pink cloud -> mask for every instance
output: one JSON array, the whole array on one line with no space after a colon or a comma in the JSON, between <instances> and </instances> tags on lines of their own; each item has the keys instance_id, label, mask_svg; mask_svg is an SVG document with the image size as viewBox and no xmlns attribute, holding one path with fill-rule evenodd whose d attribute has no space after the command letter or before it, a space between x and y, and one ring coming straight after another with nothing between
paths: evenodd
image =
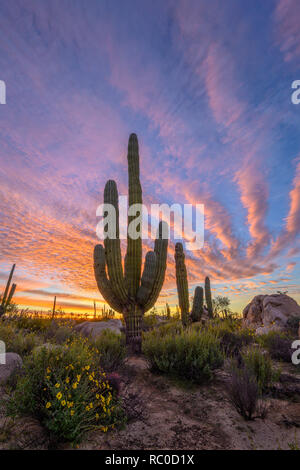
<instances>
[{"instance_id":1,"label":"pink cloud","mask_svg":"<svg viewBox=\"0 0 300 470\"><path fill-rule=\"evenodd\" d=\"M252 162L246 165L236 173L235 178L241 192L241 200L244 206L247 210L247 220L250 234L252 239L247 248L247 256L250 258L254 258L261 253L263 249L267 247L270 241L270 234L265 224L265 219L267 214L268 204L267 206L268 193L266 180L261 173L259 168Z\"/></svg>"},{"instance_id":2,"label":"pink cloud","mask_svg":"<svg viewBox=\"0 0 300 470\"><path fill-rule=\"evenodd\" d=\"M299 26L300 10L300 4L298 0L278 0L274 14L276 37L276 42L284 55L285 60L288 62L295 61L300 58L300 30ZM299 62L297 62L298 66Z\"/></svg>"}]
</instances>

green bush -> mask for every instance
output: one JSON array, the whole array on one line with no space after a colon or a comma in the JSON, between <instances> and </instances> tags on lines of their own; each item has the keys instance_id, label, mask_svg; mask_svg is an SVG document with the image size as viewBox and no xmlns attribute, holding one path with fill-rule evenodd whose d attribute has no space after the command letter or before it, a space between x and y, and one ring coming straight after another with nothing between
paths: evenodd
<instances>
[{"instance_id":1,"label":"green bush","mask_svg":"<svg viewBox=\"0 0 300 470\"><path fill-rule=\"evenodd\" d=\"M210 333L204 332L200 334L190 329L176 334L170 332L161 337L157 334L157 330L144 334L143 347L143 352L147 359L152 370L154 370L190 380L196 383L201 383L208 380L212 377L212 371L223 364L223 358L218 340Z\"/></svg>"},{"instance_id":2,"label":"green bush","mask_svg":"<svg viewBox=\"0 0 300 470\"><path fill-rule=\"evenodd\" d=\"M125 337L112 331L108 329L102 332L101 336L97 338L94 342L96 348L99 354L99 362L101 366L106 371L112 371L118 369L123 363L126 356L126 350Z\"/></svg>"},{"instance_id":3,"label":"green bush","mask_svg":"<svg viewBox=\"0 0 300 470\"><path fill-rule=\"evenodd\" d=\"M224 331L220 339L221 341L221 347L224 352L225 356L237 356L243 347L248 345L252 343L254 339L253 334L251 330L244 328L246 329L242 329L234 331Z\"/></svg>"},{"instance_id":4,"label":"green bush","mask_svg":"<svg viewBox=\"0 0 300 470\"><path fill-rule=\"evenodd\" d=\"M273 368L272 361L268 354L265 353L258 347L251 346L241 354L242 361L248 370L256 379L260 392L264 391L275 381L279 379L280 375L280 371L278 371Z\"/></svg>"},{"instance_id":5,"label":"green bush","mask_svg":"<svg viewBox=\"0 0 300 470\"><path fill-rule=\"evenodd\" d=\"M14 317L13 321L16 327L16 328L21 329L28 330L34 332L41 332L45 331L49 327L51 323L51 319L47 318L32 318L26 315L20 315Z\"/></svg>"},{"instance_id":6,"label":"green bush","mask_svg":"<svg viewBox=\"0 0 300 470\"><path fill-rule=\"evenodd\" d=\"M142 325L144 331L146 331L151 328L152 328L158 324L158 320L156 314L151 314L151 313L147 315L144 315Z\"/></svg>"},{"instance_id":7,"label":"green bush","mask_svg":"<svg viewBox=\"0 0 300 470\"><path fill-rule=\"evenodd\" d=\"M0 324L0 338L5 344L7 352L14 352L18 354L23 357L28 354L37 346L41 345L43 341L36 333L32 332L29 333L25 331L18 331L14 323L15 322L10 322L2 321Z\"/></svg>"},{"instance_id":8,"label":"green bush","mask_svg":"<svg viewBox=\"0 0 300 470\"><path fill-rule=\"evenodd\" d=\"M271 331L269 333L261 335L257 338L257 342L264 348L267 349L271 357L276 360L279 360L290 363L292 354L293 351L291 347L293 340L293 338L283 332Z\"/></svg>"},{"instance_id":9,"label":"green bush","mask_svg":"<svg viewBox=\"0 0 300 470\"><path fill-rule=\"evenodd\" d=\"M172 320L160 326L156 329L155 330L155 334L160 337L162 338L167 335L172 335L181 334L183 331L183 326L181 321L176 320Z\"/></svg>"},{"instance_id":10,"label":"green bush","mask_svg":"<svg viewBox=\"0 0 300 470\"><path fill-rule=\"evenodd\" d=\"M19 378L15 391L8 400L7 405L8 414L13 416L20 415L32 415L39 419L49 432L52 439L58 439L75 443L79 442L85 433L93 429L100 429L104 432L113 427L123 419L121 409L116 397L106 378L105 374L99 367L95 366L95 354L88 344L80 339L54 350L41 348L25 359L23 373Z\"/></svg>"},{"instance_id":11,"label":"green bush","mask_svg":"<svg viewBox=\"0 0 300 470\"><path fill-rule=\"evenodd\" d=\"M50 342L58 344L62 344L69 340L71 340L78 336L78 334L73 328L73 324L69 322L57 321L53 320L45 330L43 334L45 342Z\"/></svg>"}]
</instances>

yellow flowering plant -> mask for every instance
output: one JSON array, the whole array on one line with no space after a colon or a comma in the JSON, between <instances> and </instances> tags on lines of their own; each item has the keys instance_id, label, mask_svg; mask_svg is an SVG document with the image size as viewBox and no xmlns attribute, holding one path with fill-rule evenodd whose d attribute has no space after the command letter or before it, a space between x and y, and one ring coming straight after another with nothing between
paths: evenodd
<instances>
[{"instance_id":1,"label":"yellow flowering plant","mask_svg":"<svg viewBox=\"0 0 300 470\"><path fill-rule=\"evenodd\" d=\"M19 381L13 398L10 402L10 409L16 413L30 413L38 417L51 434L67 441L78 443L87 431L98 429L106 432L124 421L124 415L119 401L109 383L104 372L97 364L97 359L94 351L87 342L80 339L69 342L54 351L48 350L43 348L32 355L25 364L25 374Z\"/></svg>"}]
</instances>

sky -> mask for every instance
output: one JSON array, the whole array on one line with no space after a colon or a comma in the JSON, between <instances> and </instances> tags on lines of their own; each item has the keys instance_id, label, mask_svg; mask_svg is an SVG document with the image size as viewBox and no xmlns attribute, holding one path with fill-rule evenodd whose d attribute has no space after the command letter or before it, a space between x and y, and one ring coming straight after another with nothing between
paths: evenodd
<instances>
[{"instance_id":1,"label":"sky","mask_svg":"<svg viewBox=\"0 0 300 470\"><path fill-rule=\"evenodd\" d=\"M209 1L201 0L42 0L0 0L0 79L6 82L6 105L0 105L0 293L4 287L12 263L17 263L14 279L17 284L15 303L35 309L49 309L56 294L57 305L67 311L87 311L95 298L99 306L104 305L93 276L93 249L98 240L96 234L96 207L103 202L104 183L109 179L116 180L120 194L127 195L127 145L129 134L134 131L139 137L141 177L144 203L205 204L205 244L202 250L185 252L191 296L196 285L203 285L205 276L210 277L214 295L226 295L231 299L232 310L240 312L255 295L286 291L300 302L300 239L300 105L291 104L292 82L300 78L300 2L296 0ZM168 302L173 308L177 303L174 258L174 240L170 240L165 283L156 307L161 308Z\"/></svg>"}]
</instances>

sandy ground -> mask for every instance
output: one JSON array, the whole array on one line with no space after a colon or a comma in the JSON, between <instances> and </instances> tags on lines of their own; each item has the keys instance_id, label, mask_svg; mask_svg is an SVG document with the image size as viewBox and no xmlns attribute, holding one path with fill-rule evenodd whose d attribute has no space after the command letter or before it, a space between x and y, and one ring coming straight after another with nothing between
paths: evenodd
<instances>
[{"instance_id":1,"label":"sandy ground","mask_svg":"<svg viewBox=\"0 0 300 470\"><path fill-rule=\"evenodd\" d=\"M90 434L78 448L85 449L150 449L182 450L187 449L288 449L297 445L300 449L300 376L294 374L287 366L283 372L283 381L275 386L271 398L268 399L269 409L266 418L247 422L238 414L229 401L225 391L228 374L222 370L217 372L213 382L205 386L183 387L164 377L153 374L148 370L146 362L141 358L128 358L122 374L122 390L129 416L129 421L125 429L104 434L98 431ZM0 416L0 449L45 449L50 447L45 431L34 419L26 418L13 422L9 419ZM66 444L59 448L70 448Z\"/></svg>"}]
</instances>

